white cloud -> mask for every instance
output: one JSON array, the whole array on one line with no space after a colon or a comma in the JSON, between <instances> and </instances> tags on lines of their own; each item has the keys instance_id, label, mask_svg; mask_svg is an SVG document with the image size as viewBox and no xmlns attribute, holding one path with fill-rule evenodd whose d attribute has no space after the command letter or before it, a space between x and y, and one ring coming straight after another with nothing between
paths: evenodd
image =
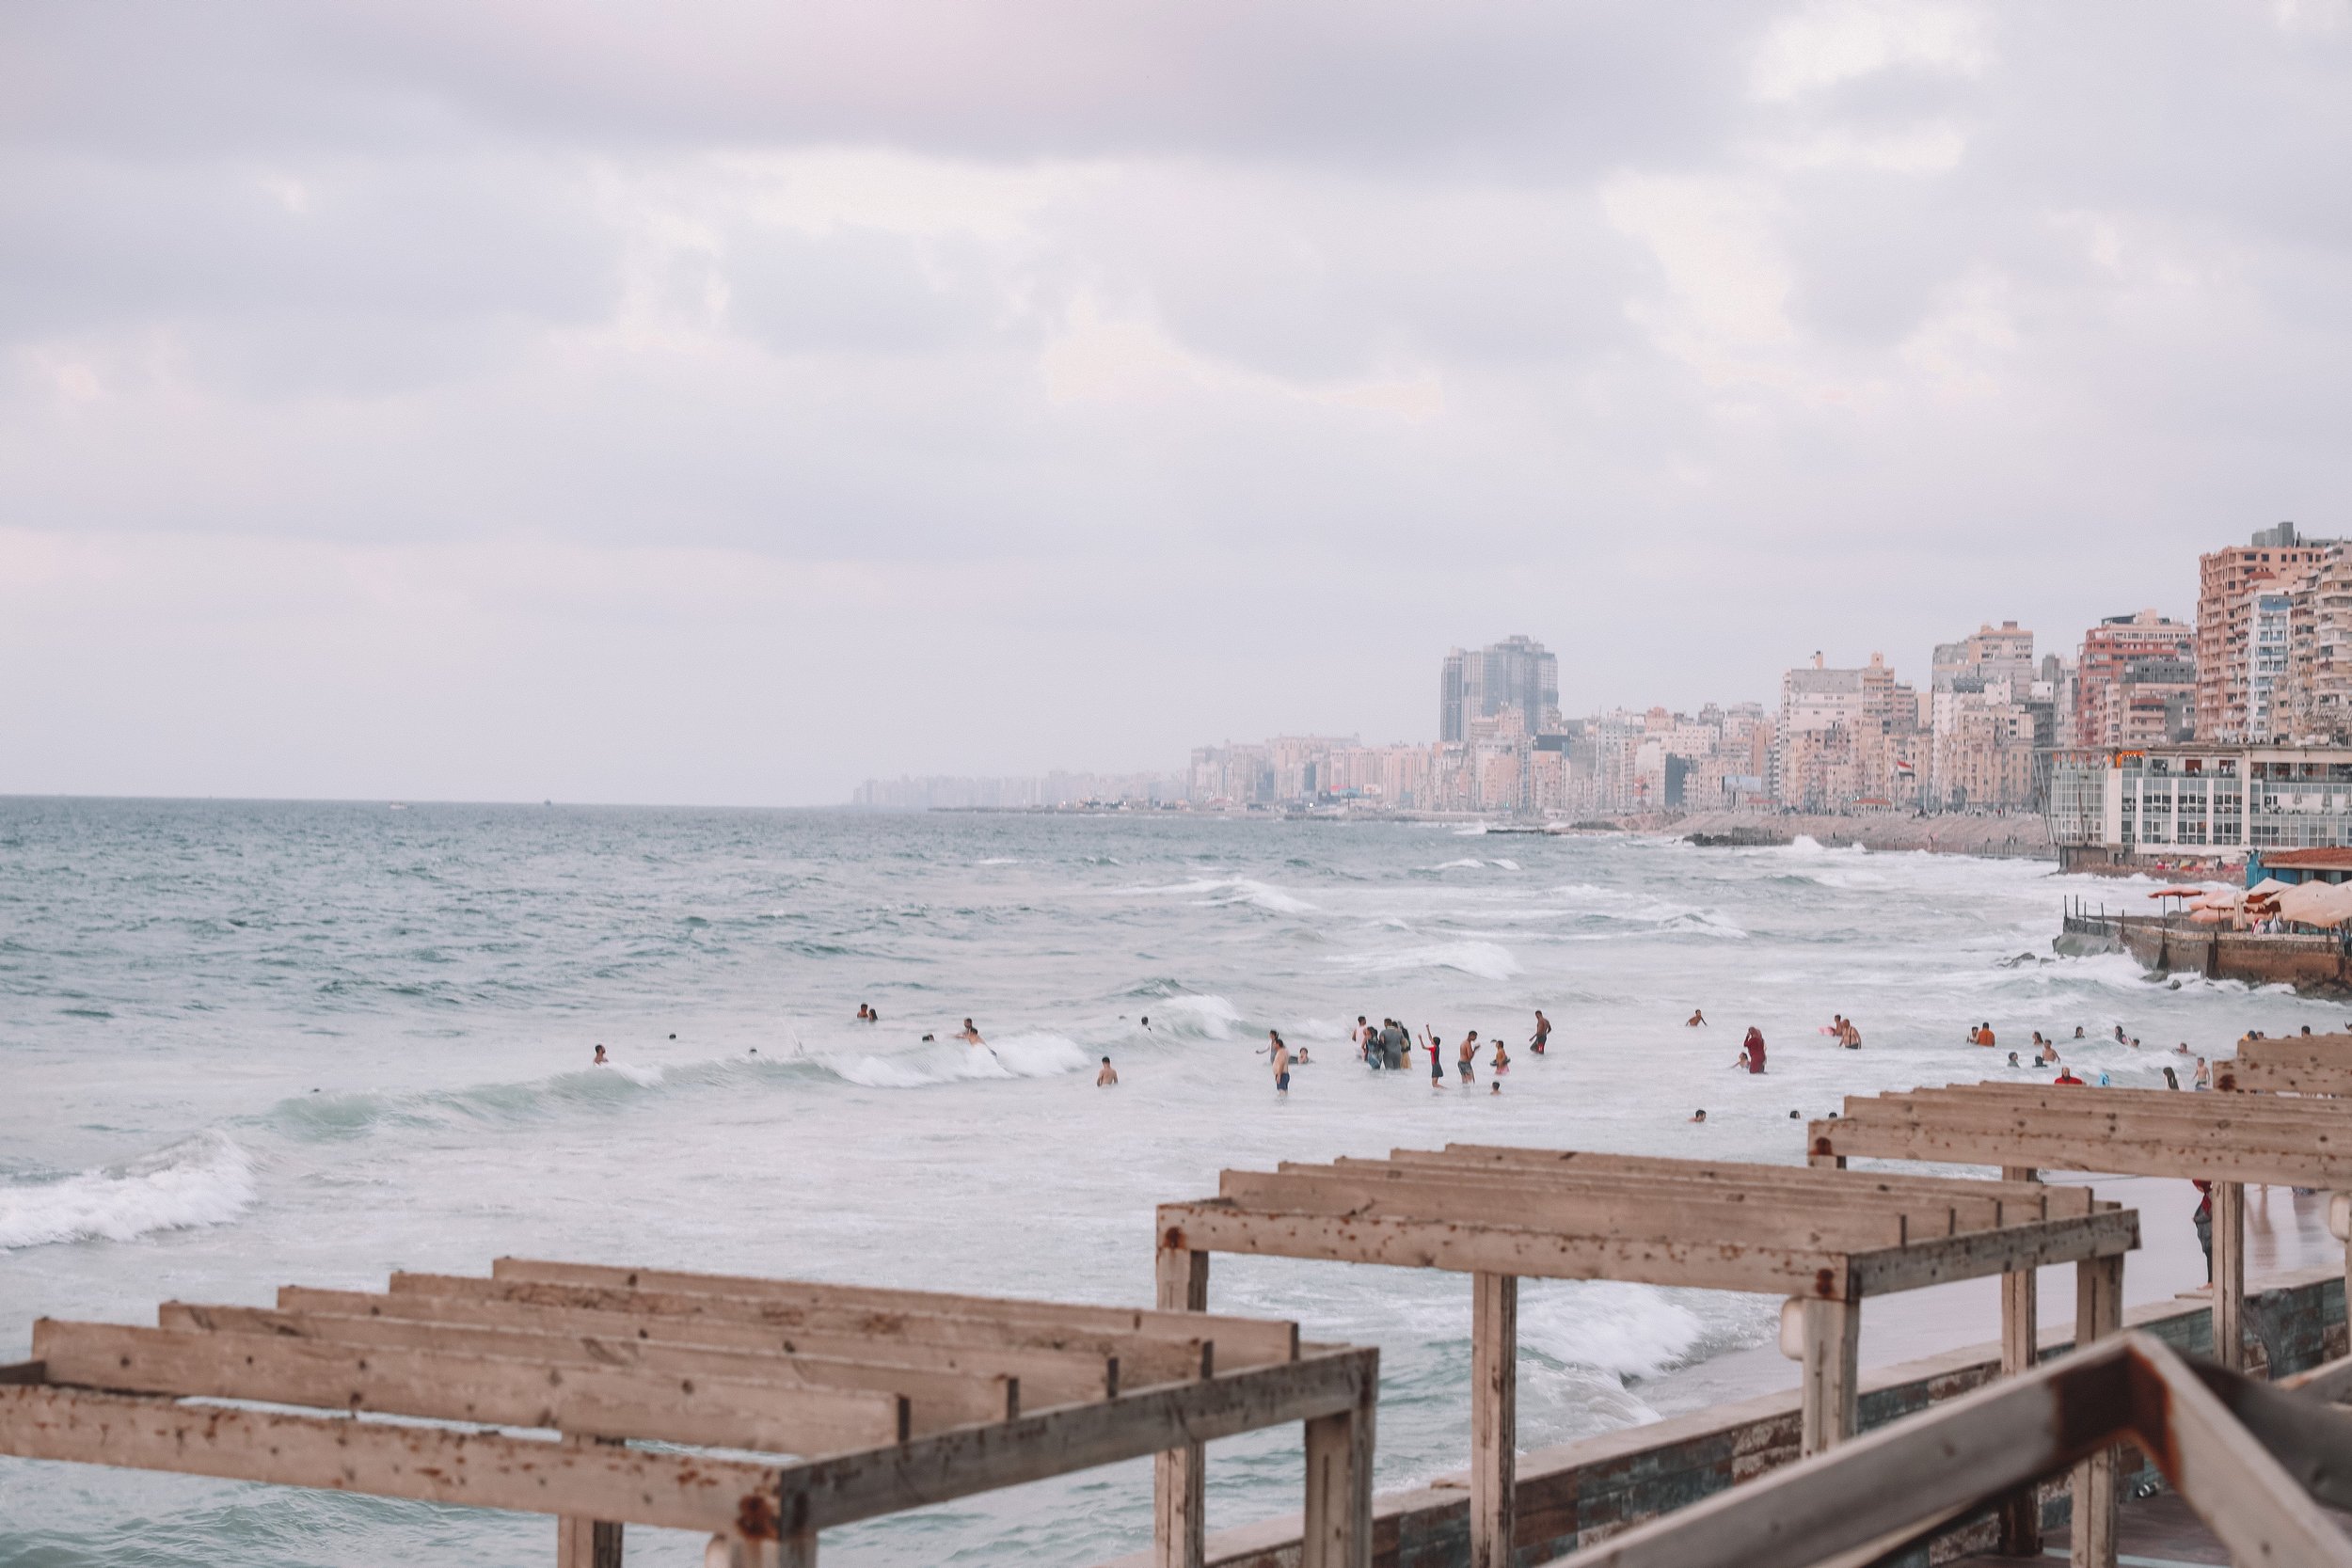
<instances>
[{"instance_id":1,"label":"white cloud","mask_svg":"<svg viewBox=\"0 0 2352 1568\"><path fill-rule=\"evenodd\" d=\"M1897 68L1911 68L1966 76L1980 73L1991 60L1987 21L1975 8L1929 0L1810 0L1772 27L1756 53L1750 70L1751 90L1759 101L1779 103Z\"/></svg>"}]
</instances>

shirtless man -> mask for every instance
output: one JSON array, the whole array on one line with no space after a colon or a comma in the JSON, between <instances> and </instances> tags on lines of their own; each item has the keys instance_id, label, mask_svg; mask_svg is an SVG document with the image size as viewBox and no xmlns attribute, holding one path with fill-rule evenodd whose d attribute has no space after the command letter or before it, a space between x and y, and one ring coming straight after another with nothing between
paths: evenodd
<instances>
[{"instance_id":1,"label":"shirtless man","mask_svg":"<svg viewBox=\"0 0 2352 1568\"><path fill-rule=\"evenodd\" d=\"M1686 1022L1685 1027L1698 1027L1705 1026L1707 1022L1704 1018L1702 1010L1696 1009Z\"/></svg>"},{"instance_id":2,"label":"shirtless man","mask_svg":"<svg viewBox=\"0 0 2352 1568\"><path fill-rule=\"evenodd\" d=\"M1286 1098L1290 1082L1291 1058L1289 1050L1277 1032L1272 1037L1271 1057L1276 1091L1279 1098Z\"/></svg>"},{"instance_id":3,"label":"shirtless man","mask_svg":"<svg viewBox=\"0 0 2352 1568\"><path fill-rule=\"evenodd\" d=\"M1529 1043L1534 1053L1540 1056L1546 1054L1549 1038L1552 1025L1539 1007L1534 1014L1535 1022L1534 1031Z\"/></svg>"},{"instance_id":4,"label":"shirtless man","mask_svg":"<svg viewBox=\"0 0 2352 1568\"><path fill-rule=\"evenodd\" d=\"M1096 1081L1097 1086L1115 1086L1119 1082L1119 1077L1113 1067L1109 1056L1105 1055L1101 1058L1101 1066Z\"/></svg>"},{"instance_id":5,"label":"shirtless man","mask_svg":"<svg viewBox=\"0 0 2352 1568\"><path fill-rule=\"evenodd\" d=\"M595 1052L592 1065L610 1065L605 1047L601 1043L595 1045Z\"/></svg>"},{"instance_id":6,"label":"shirtless man","mask_svg":"<svg viewBox=\"0 0 2352 1568\"><path fill-rule=\"evenodd\" d=\"M1462 1084L1467 1085L1474 1082L1474 1062L1478 1040L1477 1031L1473 1030L1469 1032L1459 1048L1457 1065L1457 1075Z\"/></svg>"},{"instance_id":7,"label":"shirtless man","mask_svg":"<svg viewBox=\"0 0 2352 1568\"><path fill-rule=\"evenodd\" d=\"M962 1028L960 1034L955 1037L972 1046L984 1048L986 1043L976 1027L972 1019L968 1017L962 1021Z\"/></svg>"}]
</instances>

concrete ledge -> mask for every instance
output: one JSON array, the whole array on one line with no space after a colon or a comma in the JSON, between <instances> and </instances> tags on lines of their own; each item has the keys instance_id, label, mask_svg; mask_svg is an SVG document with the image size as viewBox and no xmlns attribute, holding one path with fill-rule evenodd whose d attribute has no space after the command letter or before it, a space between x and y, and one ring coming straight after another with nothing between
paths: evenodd
<instances>
[{"instance_id":1,"label":"concrete ledge","mask_svg":"<svg viewBox=\"0 0 2352 1568\"><path fill-rule=\"evenodd\" d=\"M1799 1458L1798 1396L1790 1389L1524 1453L1518 1465L1517 1560L1523 1564L1548 1561ZM2293 1371L2346 1353L2344 1275L2331 1267L2276 1275L2249 1292L2249 1358L2254 1370ZM1468 1559L1468 1477L1466 1473L1439 1477L1428 1486L1375 1497L1375 1568L1455 1568ZM1964 1393L1998 1376L1998 1346L1972 1346L1881 1369L1862 1379L1860 1423L1866 1431ZM1206 1559L1212 1568L1297 1568L1302 1519L1294 1514L1212 1534ZM2124 1326L2148 1330L2191 1354L2211 1352L2210 1307L2201 1293L2144 1305L2125 1312ZM1917 1560L1940 1561L1991 1546L1994 1523L1989 1514L1957 1524ZM2045 1522L2063 1523L2069 1503L2063 1480L2044 1491ZM1118 1560L1104 1568L1151 1568L1149 1551ZM2044 1360L2072 1349L2071 1340L2042 1346Z\"/></svg>"}]
</instances>

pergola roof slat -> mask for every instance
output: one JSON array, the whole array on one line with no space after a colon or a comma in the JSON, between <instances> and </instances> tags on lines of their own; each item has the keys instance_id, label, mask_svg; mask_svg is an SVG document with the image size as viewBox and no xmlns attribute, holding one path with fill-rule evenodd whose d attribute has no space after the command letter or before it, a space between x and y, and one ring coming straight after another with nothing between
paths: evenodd
<instances>
[{"instance_id":1,"label":"pergola roof slat","mask_svg":"<svg viewBox=\"0 0 2352 1568\"><path fill-rule=\"evenodd\" d=\"M1739 1187L1832 1196L1842 1201L1853 1191L1922 1196L1974 1194L2004 1203L2020 1202L2040 1206L2040 1217L2055 1218L2090 1212L2095 1201L2088 1187L1880 1172L1843 1174L1797 1165L1678 1160L1669 1157L1622 1155L1498 1146L1451 1144L1439 1151L1396 1150L1391 1158L1401 1164L1475 1162L1484 1164L1568 1170L1581 1179L1611 1179L1621 1181Z\"/></svg>"}]
</instances>

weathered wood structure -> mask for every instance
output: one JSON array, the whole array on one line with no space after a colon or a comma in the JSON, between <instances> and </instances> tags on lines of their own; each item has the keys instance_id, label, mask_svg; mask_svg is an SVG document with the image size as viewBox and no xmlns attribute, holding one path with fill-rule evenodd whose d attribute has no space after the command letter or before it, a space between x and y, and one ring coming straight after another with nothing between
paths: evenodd
<instances>
[{"instance_id":1,"label":"weathered wood structure","mask_svg":"<svg viewBox=\"0 0 2352 1568\"><path fill-rule=\"evenodd\" d=\"M489 1278L395 1274L383 1293L286 1287L274 1308L164 1304L155 1328L40 1320L28 1362L0 1369L0 1454L162 1470L556 1515L560 1568L610 1568L620 1560L621 1527L629 1522L711 1532L711 1563L806 1568L823 1528L1292 1421L1306 1425L1306 1565L1359 1568L1368 1560L1377 1351L1301 1344L1294 1323L502 1259ZM713 1449L799 1457L778 1465L694 1450ZM189 1400L257 1402L293 1409L254 1410Z\"/></svg>"},{"instance_id":2,"label":"weathered wood structure","mask_svg":"<svg viewBox=\"0 0 2352 1568\"><path fill-rule=\"evenodd\" d=\"M2310 1393L2290 1393L2221 1368L2187 1362L2153 1338L2135 1333L2113 1338L1902 1422L1563 1559L1551 1568L1795 1568L1878 1562L1923 1540L1963 1513L2127 1441L2141 1449L2238 1563L2295 1564L2298 1568L2352 1568L2352 1544L2320 1505L2352 1509L2352 1415Z\"/></svg>"},{"instance_id":3,"label":"weathered wood structure","mask_svg":"<svg viewBox=\"0 0 2352 1568\"><path fill-rule=\"evenodd\" d=\"M2214 1063L2214 1085L2218 1090L2324 1096L2352 1095L2352 1033L2249 1038L2240 1042L2236 1057Z\"/></svg>"},{"instance_id":4,"label":"weathered wood structure","mask_svg":"<svg viewBox=\"0 0 2352 1568\"><path fill-rule=\"evenodd\" d=\"M1809 1124L1809 1159L1819 1167L1865 1157L1999 1166L2007 1179L2030 1180L2042 1169L2198 1180L2209 1182L2212 1201L2213 1342L2217 1361L2233 1370L2245 1365L2245 1184L2249 1181L2324 1187L2352 1186L2352 1104L2251 1094L2205 1094L2069 1085L1980 1084L1847 1099L1842 1116ZM2113 1561L2113 1462L2111 1454L2087 1463L2076 1485L2075 1560ZM2035 1297L2031 1278L2011 1276L2004 1292L2004 1362L2029 1368L2034 1358ZM2098 1316L2112 1329L2114 1308L2087 1275L2077 1289L2078 1343L2089 1343L2086 1317ZM2021 1515L2011 1531L2011 1550L2033 1548L2029 1522Z\"/></svg>"},{"instance_id":5,"label":"weathered wood structure","mask_svg":"<svg viewBox=\"0 0 2352 1568\"><path fill-rule=\"evenodd\" d=\"M2137 1217L2078 1188L1454 1144L1441 1151L1396 1150L1387 1159L1281 1164L1276 1172L1224 1171L1217 1198L1163 1205L1158 1212L1158 1306L1206 1311L1209 1254L1222 1252L1450 1270L1472 1275L1473 1359L1470 1528L1472 1568L1509 1568L1514 1534L1518 1280L1522 1277L1597 1279L1774 1293L1785 1297L1781 1348L1803 1362L1803 1447L1810 1454L1854 1432L1861 1300L1867 1296L2073 1261L2112 1285L2104 1300L2119 1301L2122 1255L2137 1244ZM1163 1455L1157 1474L1162 1568L1198 1568L1203 1534L1198 1450Z\"/></svg>"}]
</instances>

